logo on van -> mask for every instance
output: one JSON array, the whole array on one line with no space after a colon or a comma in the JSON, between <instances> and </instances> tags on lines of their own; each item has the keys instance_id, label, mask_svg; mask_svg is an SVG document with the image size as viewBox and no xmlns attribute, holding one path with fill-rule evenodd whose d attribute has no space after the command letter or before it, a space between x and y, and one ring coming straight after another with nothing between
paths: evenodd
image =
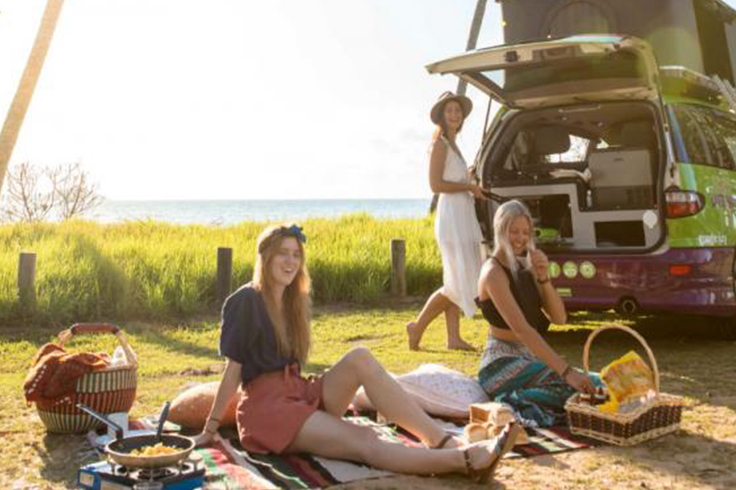
<instances>
[{"instance_id":1,"label":"logo on van","mask_svg":"<svg viewBox=\"0 0 736 490\"><path fill-rule=\"evenodd\" d=\"M710 246L727 245L727 239L726 235L720 235L713 234L709 235L698 235L698 242L700 246Z\"/></svg>"},{"instance_id":2,"label":"logo on van","mask_svg":"<svg viewBox=\"0 0 736 490\"><path fill-rule=\"evenodd\" d=\"M551 279L556 279L560 276L561 270L559 264L553 261L550 261L548 269L548 273Z\"/></svg>"},{"instance_id":3,"label":"logo on van","mask_svg":"<svg viewBox=\"0 0 736 490\"><path fill-rule=\"evenodd\" d=\"M596 273L596 269L594 264L588 261L585 261L580 264L579 270L581 275L586 279L590 279L594 277Z\"/></svg>"},{"instance_id":4,"label":"logo on van","mask_svg":"<svg viewBox=\"0 0 736 490\"><path fill-rule=\"evenodd\" d=\"M563 264L562 271L566 278L572 279L576 277L578 273L578 269L576 264L572 261L568 261Z\"/></svg>"}]
</instances>

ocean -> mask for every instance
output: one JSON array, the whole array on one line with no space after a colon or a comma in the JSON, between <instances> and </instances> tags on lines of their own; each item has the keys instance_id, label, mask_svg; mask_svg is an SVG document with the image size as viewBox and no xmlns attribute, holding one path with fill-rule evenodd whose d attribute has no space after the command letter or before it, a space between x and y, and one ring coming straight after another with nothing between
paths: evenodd
<instances>
[{"instance_id":1,"label":"ocean","mask_svg":"<svg viewBox=\"0 0 736 490\"><path fill-rule=\"evenodd\" d=\"M364 213L377 218L419 218L428 215L431 198L425 199L361 199L269 200L186 200L166 201L162 200L144 201L107 200L84 217L103 223L112 223L150 219L180 224L230 225L245 221L301 221L307 218L332 218L349 214Z\"/></svg>"}]
</instances>

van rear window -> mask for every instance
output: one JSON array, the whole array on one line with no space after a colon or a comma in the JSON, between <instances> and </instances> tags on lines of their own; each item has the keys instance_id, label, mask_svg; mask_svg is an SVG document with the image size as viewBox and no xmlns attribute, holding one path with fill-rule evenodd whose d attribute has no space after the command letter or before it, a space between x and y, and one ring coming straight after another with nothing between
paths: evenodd
<instances>
[{"instance_id":1,"label":"van rear window","mask_svg":"<svg viewBox=\"0 0 736 490\"><path fill-rule=\"evenodd\" d=\"M576 82L607 79L641 79L643 85L646 74L646 67L642 59L634 53L627 51L619 51L605 55L581 56L551 63L544 63L501 69L482 71L483 75L508 92L531 89L537 87L568 82Z\"/></svg>"}]
</instances>

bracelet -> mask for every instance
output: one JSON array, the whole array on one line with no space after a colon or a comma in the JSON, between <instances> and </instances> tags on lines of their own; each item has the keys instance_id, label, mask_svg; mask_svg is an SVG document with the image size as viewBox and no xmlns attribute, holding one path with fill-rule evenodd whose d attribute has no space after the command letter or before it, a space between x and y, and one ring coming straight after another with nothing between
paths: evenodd
<instances>
[{"instance_id":1,"label":"bracelet","mask_svg":"<svg viewBox=\"0 0 736 490\"><path fill-rule=\"evenodd\" d=\"M544 284L550 281L550 280L549 276L543 280L541 280L537 278L536 280L538 284Z\"/></svg>"},{"instance_id":2,"label":"bracelet","mask_svg":"<svg viewBox=\"0 0 736 490\"><path fill-rule=\"evenodd\" d=\"M566 380L566 377L569 373L571 369L572 369L570 364L567 364L565 368L560 374L561 379L564 381Z\"/></svg>"}]
</instances>

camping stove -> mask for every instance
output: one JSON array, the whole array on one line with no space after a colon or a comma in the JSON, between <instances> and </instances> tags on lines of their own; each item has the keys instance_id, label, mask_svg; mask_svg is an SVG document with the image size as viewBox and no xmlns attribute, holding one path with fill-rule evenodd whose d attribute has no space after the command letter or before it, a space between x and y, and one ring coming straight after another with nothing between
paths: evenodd
<instances>
[{"instance_id":1,"label":"camping stove","mask_svg":"<svg viewBox=\"0 0 736 490\"><path fill-rule=\"evenodd\" d=\"M110 461L103 461L84 466L78 470L77 479L78 488L94 490L121 490L134 489L136 485L141 488L150 488L144 485L151 482L151 488L159 488L166 490L192 490L201 489L204 485L205 470L198 455L191 455L190 458L175 466L152 469L130 469ZM163 486L158 487L155 483L159 483Z\"/></svg>"}]
</instances>

